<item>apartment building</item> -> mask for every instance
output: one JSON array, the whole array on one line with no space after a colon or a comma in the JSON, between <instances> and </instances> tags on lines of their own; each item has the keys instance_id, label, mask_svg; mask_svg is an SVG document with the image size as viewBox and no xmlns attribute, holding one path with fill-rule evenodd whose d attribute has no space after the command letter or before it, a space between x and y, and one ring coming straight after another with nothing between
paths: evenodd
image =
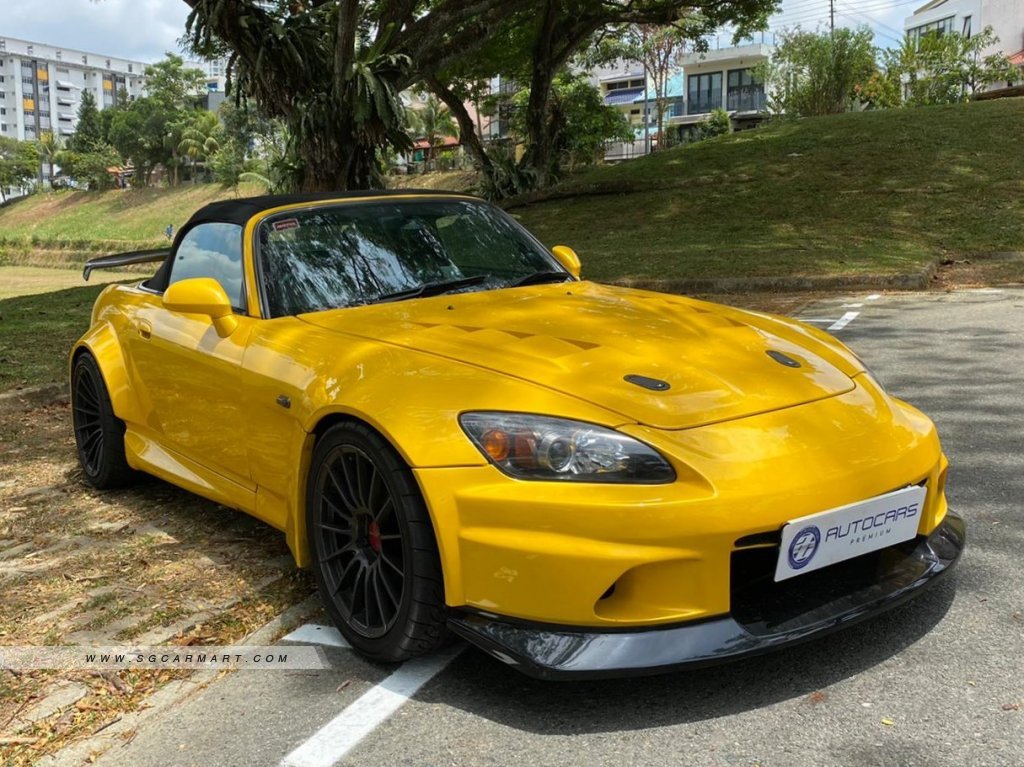
<instances>
[{"instance_id":1,"label":"apartment building","mask_svg":"<svg viewBox=\"0 0 1024 767\"><path fill-rule=\"evenodd\" d=\"M929 33L940 35L950 32L957 32L969 37L989 26L1000 41L981 53L985 55L1001 52L1011 57L1015 54L1024 53L1024 4L1019 0L933 0L918 8L904 20L905 33L914 41Z\"/></svg>"},{"instance_id":2,"label":"apartment building","mask_svg":"<svg viewBox=\"0 0 1024 767\"><path fill-rule=\"evenodd\" d=\"M730 113L735 130L753 126L765 118L765 90L754 74L756 67L768 60L773 47L762 40L681 55L666 83L665 96L668 103L664 118L666 132L673 132L676 138L683 138L713 110L724 109ZM637 139L631 144L616 144L608 148L607 160L625 159L648 151L646 133L653 136L656 128L655 90L641 63L635 62L620 62L615 65L593 72L590 78L600 90L606 105L618 108L630 121Z\"/></svg>"},{"instance_id":3,"label":"apartment building","mask_svg":"<svg viewBox=\"0 0 1024 767\"><path fill-rule=\"evenodd\" d=\"M73 135L77 122L77 114L83 93L92 92L99 110L113 106L124 92L131 98L140 95L144 86L145 63L7 37L0 35L0 135L22 140L35 140L48 131L63 137Z\"/></svg>"}]
</instances>

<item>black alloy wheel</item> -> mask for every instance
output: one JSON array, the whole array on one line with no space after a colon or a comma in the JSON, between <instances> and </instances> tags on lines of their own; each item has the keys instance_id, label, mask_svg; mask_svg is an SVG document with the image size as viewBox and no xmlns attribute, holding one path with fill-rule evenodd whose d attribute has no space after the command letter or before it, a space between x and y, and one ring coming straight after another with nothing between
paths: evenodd
<instances>
[{"instance_id":1,"label":"black alloy wheel","mask_svg":"<svg viewBox=\"0 0 1024 767\"><path fill-rule=\"evenodd\" d=\"M125 424L116 417L99 366L90 353L81 353L75 361L72 373L72 417L79 462L87 481L100 490L128 485L137 477L126 461L124 448Z\"/></svg>"},{"instance_id":2,"label":"black alloy wheel","mask_svg":"<svg viewBox=\"0 0 1024 767\"><path fill-rule=\"evenodd\" d=\"M432 524L410 469L380 435L360 422L345 422L330 428L315 447L307 492L307 534L322 598L340 630L354 647L375 660L398 661L428 652L443 643L446 632L441 570Z\"/></svg>"}]
</instances>

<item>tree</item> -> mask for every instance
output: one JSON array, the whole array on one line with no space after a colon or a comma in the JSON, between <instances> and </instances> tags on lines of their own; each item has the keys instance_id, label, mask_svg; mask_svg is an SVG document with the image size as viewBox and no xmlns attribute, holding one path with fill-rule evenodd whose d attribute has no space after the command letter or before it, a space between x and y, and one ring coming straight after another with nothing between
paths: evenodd
<instances>
[{"instance_id":1,"label":"tree","mask_svg":"<svg viewBox=\"0 0 1024 767\"><path fill-rule=\"evenodd\" d=\"M186 66L182 57L167 51L164 59L152 65L147 66L145 70L146 80L146 91L149 96L159 100L170 110L195 109L198 105L199 96L205 89L205 76L202 70Z\"/></svg>"},{"instance_id":2,"label":"tree","mask_svg":"<svg viewBox=\"0 0 1024 767\"><path fill-rule=\"evenodd\" d=\"M408 110L410 127L416 138L423 138L427 143L427 156L424 165L424 172L426 172L434 158L436 148L443 145L445 137L452 137L458 135L458 130L450 112L435 96L429 96L423 108Z\"/></svg>"},{"instance_id":3,"label":"tree","mask_svg":"<svg viewBox=\"0 0 1024 767\"><path fill-rule=\"evenodd\" d=\"M415 83L425 83L447 106L459 124L462 140L486 170L486 153L462 100L466 83L482 81L496 73L514 74L531 88L526 117L529 138L523 163L536 169L542 184L550 175L554 126L549 111L552 79L573 54L603 28L612 24L688 22L706 31L733 22L740 31L765 24L774 0L473 0L272 0L184 0L191 8L187 29L193 48L202 55L229 55L238 90L254 97L268 115L286 120L303 168L303 189L358 188L377 183L377 149L409 150L399 93Z\"/></svg>"},{"instance_id":4,"label":"tree","mask_svg":"<svg viewBox=\"0 0 1024 767\"><path fill-rule=\"evenodd\" d=\"M626 117L617 109L605 105L600 93L584 75L563 71L554 78L551 111L557 128L553 136L553 146L558 158L558 164L572 167L594 163L603 153L605 144L610 141L629 141L633 139L632 129ZM529 92L524 90L515 95L514 102L517 108L513 111L511 122L513 131L521 134L526 131L525 118L525 108L529 101Z\"/></svg>"},{"instance_id":5,"label":"tree","mask_svg":"<svg viewBox=\"0 0 1024 767\"><path fill-rule=\"evenodd\" d=\"M37 176L40 162L37 148L35 144L6 137L0 137L0 202L6 201L6 189L10 187L20 187L30 185Z\"/></svg>"},{"instance_id":6,"label":"tree","mask_svg":"<svg viewBox=\"0 0 1024 767\"><path fill-rule=\"evenodd\" d=\"M168 53L164 60L146 68L147 82L147 95L136 99L110 115L108 126L108 140L124 158L132 160L136 167L136 184L147 185L155 168L161 165L169 171L171 185L177 185L185 155L184 151L179 149L185 130L189 128L199 111L199 97L204 79L201 70L186 67L181 57Z\"/></svg>"},{"instance_id":7,"label":"tree","mask_svg":"<svg viewBox=\"0 0 1024 767\"><path fill-rule=\"evenodd\" d=\"M767 90L776 94L769 104L775 111L794 116L808 116L834 114L847 111L859 100L858 95L869 81L878 71L872 31L865 26L854 30L843 28L836 29L833 34L798 30L784 33L781 41L768 65L760 68L759 76L766 82Z\"/></svg>"},{"instance_id":8,"label":"tree","mask_svg":"<svg viewBox=\"0 0 1024 767\"><path fill-rule=\"evenodd\" d=\"M114 178L108 169L120 166L122 161L120 156L114 148L108 144L102 143L93 146L91 150L84 152L67 149L57 154L57 162L62 168L65 174L90 190L98 190L107 189L113 186Z\"/></svg>"},{"instance_id":9,"label":"tree","mask_svg":"<svg viewBox=\"0 0 1024 767\"><path fill-rule=\"evenodd\" d=\"M591 2L587 0L536 0L528 10L504 20L492 34L488 45L470 57L453 61L448 67L426 78L425 82L444 101L458 121L465 146L472 152L485 176L494 170L483 142L465 141L473 122L463 103L468 97L467 84L480 82L498 74L523 84L531 93L525 109L525 152L517 167L526 176L507 187L521 190L526 182L543 187L559 176L559 154L554 146L558 127L553 107L552 90L555 75L581 51L600 49L603 41L616 37L616 50L621 50L622 38L633 24L672 25L700 51L702 36L728 23L740 38L766 26L768 15L775 9L775 0L721 0L715 3L698 0L642 0ZM488 184L492 188L500 188L502 184Z\"/></svg>"},{"instance_id":10,"label":"tree","mask_svg":"<svg viewBox=\"0 0 1024 767\"><path fill-rule=\"evenodd\" d=\"M953 32L939 36L932 32L915 41L908 36L900 47L885 53L885 68L888 82L900 84L897 94L902 91L904 104L912 106L955 103L968 100L975 92L995 83L1011 81L1020 75L1002 53L983 56L981 52L999 42L991 27L987 27L979 34L969 37Z\"/></svg>"},{"instance_id":11,"label":"tree","mask_svg":"<svg viewBox=\"0 0 1024 767\"><path fill-rule=\"evenodd\" d=\"M203 111L194 114L189 123L182 131L177 151L188 157L192 164L192 180L196 181L196 166L205 163L220 150L220 138L223 132L218 117L211 112Z\"/></svg>"},{"instance_id":12,"label":"tree","mask_svg":"<svg viewBox=\"0 0 1024 767\"><path fill-rule=\"evenodd\" d=\"M288 125L294 153L302 161L302 187L307 190L364 188L378 182L377 150L386 146L403 151L410 149L400 92L417 81L413 66L434 70L457 56L469 55L487 40L489 27L509 12L527 6L531 0L479 0L470 4L448 0L351 0L265 3L254 0L184 0L192 9L186 26L194 49L208 55L230 53L233 74L240 92L251 94L270 117L281 117Z\"/></svg>"},{"instance_id":13,"label":"tree","mask_svg":"<svg viewBox=\"0 0 1024 767\"><path fill-rule=\"evenodd\" d=\"M82 153L90 151L96 146L104 142L103 131L99 114L94 96L89 90L83 90L77 116L77 122L75 131L68 141L68 150Z\"/></svg>"},{"instance_id":14,"label":"tree","mask_svg":"<svg viewBox=\"0 0 1024 767\"><path fill-rule=\"evenodd\" d=\"M667 87L678 57L686 48L687 40L681 30L672 26L638 25L632 31L630 48L626 50L629 58L644 61L645 69L654 85L654 100L656 119L658 148L664 148L664 119L669 107L667 95ZM648 117L644 116L644 130L648 130Z\"/></svg>"},{"instance_id":15,"label":"tree","mask_svg":"<svg viewBox=\"0 0 1024 767\"><path fill-rule=\"evenodd\" d=\"M38 154L42 162L48 166L48 177L52 183L54 175L54 171L58 156L64 149L64 141L50 130L42 133L36 144Z\"/></svg>"}]
</instances>

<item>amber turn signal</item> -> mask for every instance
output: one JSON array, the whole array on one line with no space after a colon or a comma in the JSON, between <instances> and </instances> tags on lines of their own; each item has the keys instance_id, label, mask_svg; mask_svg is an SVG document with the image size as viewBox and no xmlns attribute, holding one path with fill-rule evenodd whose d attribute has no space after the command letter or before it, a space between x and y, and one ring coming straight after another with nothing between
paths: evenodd
<instances>
[{"instance_id":1,"label":"amber turn signal","mask_svg":"<svg viewBox=\"0 0 1024 767\"><path fill-rule=\"evenodd\" d=\"M506 460L509 456L511 440L510 436L505 432L498 429L491 429L481 436L481 445L491 459L497 462Z\"/></svg>"}]
</instances>

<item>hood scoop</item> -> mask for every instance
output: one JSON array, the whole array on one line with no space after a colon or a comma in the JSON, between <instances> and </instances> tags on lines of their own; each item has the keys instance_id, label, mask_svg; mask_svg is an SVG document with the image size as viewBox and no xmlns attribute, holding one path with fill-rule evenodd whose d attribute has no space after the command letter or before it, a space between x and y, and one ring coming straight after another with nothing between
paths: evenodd
<instances>
[{"instance_id":1,"label":"hood scoop","mask_svg":"<svg viewBox=\"0 0 1024 767\"><path fill-rule=\"evenodd\" d=\"M666 391L672 387L668 382L658 379L636 374L629 374L624 376L624 380L640 387L654 391Z\"/></svg>"}]
</instances>

